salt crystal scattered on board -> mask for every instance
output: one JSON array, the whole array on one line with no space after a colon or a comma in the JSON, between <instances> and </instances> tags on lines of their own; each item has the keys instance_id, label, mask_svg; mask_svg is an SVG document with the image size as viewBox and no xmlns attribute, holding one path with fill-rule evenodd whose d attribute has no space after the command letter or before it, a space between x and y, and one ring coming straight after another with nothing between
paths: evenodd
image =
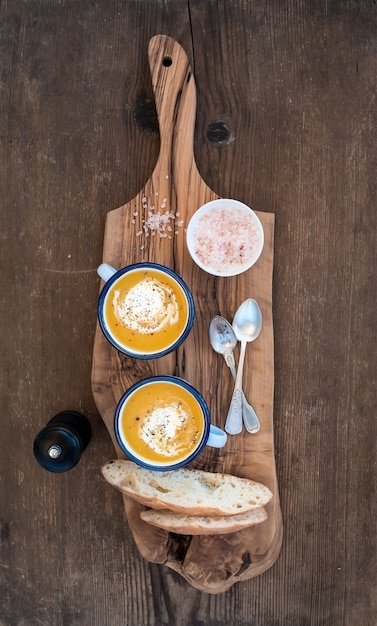
<instances>
[{"instance_id":1,"label":"salt crystal scattered on board","mask_svg":"<svg viewBox=\"0 0 377 626\"><path fill-rule=\"evenodd\" d=\"M141 200L143 209L148 211L147 216L141 219L143 230L136 231L136 236L139 237L144 234L147 238L150 234L155 235L157 231L161 238L165 238L168 236L166 231L170 232L174 232L175 236L179 234L177 227L179 228L183 226L184 220L176 220L176 218L180 216L179 210L175 213L167 208L168 198L163 198L161 205L161 209L167 209L163 212L156 210L156 206L152 204L148 207L148 199L144 196ZM133 215L135 217L139 215L138 211L134 210ZM131 219L132 223L135 224L137 220ZM157 190L153 195L158 196ZM173 224L171 223L175 222L175 229Z\"/></svg>"}]
</instances>

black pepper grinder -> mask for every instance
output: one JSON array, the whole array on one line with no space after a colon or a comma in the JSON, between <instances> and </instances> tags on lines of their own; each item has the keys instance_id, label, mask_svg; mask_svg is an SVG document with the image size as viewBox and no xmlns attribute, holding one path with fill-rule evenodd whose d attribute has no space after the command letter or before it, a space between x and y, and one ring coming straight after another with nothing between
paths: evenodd
<instances>
[{"instance_id":1,"label":"black pepper grinder","mask_svg":"<svg viewBox=\"0 0 377 626\"><path fill-rule=\"evenodd\" d=\"M46 470L57 473L67 471L73 468L79 461L83 452L89 443L91 436L91 427L87 418L79 412L67 410L61 412L54 416L42 430L37 435L34 442L34 455L39 464Z\"/></svg>"}]
</instances>

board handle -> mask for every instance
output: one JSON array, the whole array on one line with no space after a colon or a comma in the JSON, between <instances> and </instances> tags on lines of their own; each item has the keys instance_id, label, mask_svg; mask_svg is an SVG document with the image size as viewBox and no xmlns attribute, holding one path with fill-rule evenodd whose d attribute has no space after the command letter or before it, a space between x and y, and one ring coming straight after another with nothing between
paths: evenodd
<instances>
[{"instance_id":1,"label":"board handle","mask_svg":"<svg viewBox=\"0 0 377 626\"><path fill-rule=\"evenodd\" d=\"M196 91L194 77L186 54L182 47L173 39L164 35L156 35L150 40L148 50L149 62L159 124L161 147L156 169L174 177L175 168L179 168L180 177L190 170L195 164L193 149L196 109Z\"/></svg>"}]
</instances>

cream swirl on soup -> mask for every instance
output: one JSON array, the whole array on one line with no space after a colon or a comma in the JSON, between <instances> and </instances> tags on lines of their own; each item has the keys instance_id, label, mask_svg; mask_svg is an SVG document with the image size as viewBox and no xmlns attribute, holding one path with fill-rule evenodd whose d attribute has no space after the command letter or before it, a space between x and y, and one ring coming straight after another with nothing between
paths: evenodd
<instances>
[{"instance_id":1,"label":"cream swirl on soup","mask_svg":"<svg viewBox=\"0 0 377 626\"><path fill-rule=\"evenodd\" d=\"M146 277L126 291L114 290L113 306L115 316L119 323L133 331L143 334L150 334L160 331L166 326L177 323L179 318L179 309L176 297L174 291L154 278Z\"/></svg>"},{"instance_id":2,"label":"cream swirl on soup","mask_svg":"<svg viewBox=\"0 0 377 626\"><path fill-rule=\"evenodd\" d=\"M170 456L183 453L187 447L187 441L196 442L198 437L198 429L189 411L183 407L181 402L155 408L149 411L141 425L139 431L139 436L154 452L163 456ZM186 434L182 440L182 433Z\"/></svg>"}]
</instances>

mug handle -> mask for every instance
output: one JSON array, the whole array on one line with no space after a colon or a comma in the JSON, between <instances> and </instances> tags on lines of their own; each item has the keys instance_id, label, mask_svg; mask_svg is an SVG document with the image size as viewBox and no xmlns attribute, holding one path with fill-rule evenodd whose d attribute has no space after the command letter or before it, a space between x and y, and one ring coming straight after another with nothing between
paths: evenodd
<instances>
[{"instance_id":1,"label":"mug handle","mask_svg":"<svg viewBox=\"0 0 377 626\"><path fill-rule=\"evenodd\" d=\"M115 274L117 270L115 269L110 265L106 263L102 263L97 269L97 272L104 282L106 282Z\"/></svg>"},{"instance_id":2,"label":"mug handle","mask_svg":"<svg viewBox=\"0 0 377 626\"><path fill-rule=\"evenodd\" d=\"M224 431L217 427L211 424L210 427L209 436L206 445L216 448L222 448L226 444L227 440L227 435Z\"/></svg>"}]
</instances>

